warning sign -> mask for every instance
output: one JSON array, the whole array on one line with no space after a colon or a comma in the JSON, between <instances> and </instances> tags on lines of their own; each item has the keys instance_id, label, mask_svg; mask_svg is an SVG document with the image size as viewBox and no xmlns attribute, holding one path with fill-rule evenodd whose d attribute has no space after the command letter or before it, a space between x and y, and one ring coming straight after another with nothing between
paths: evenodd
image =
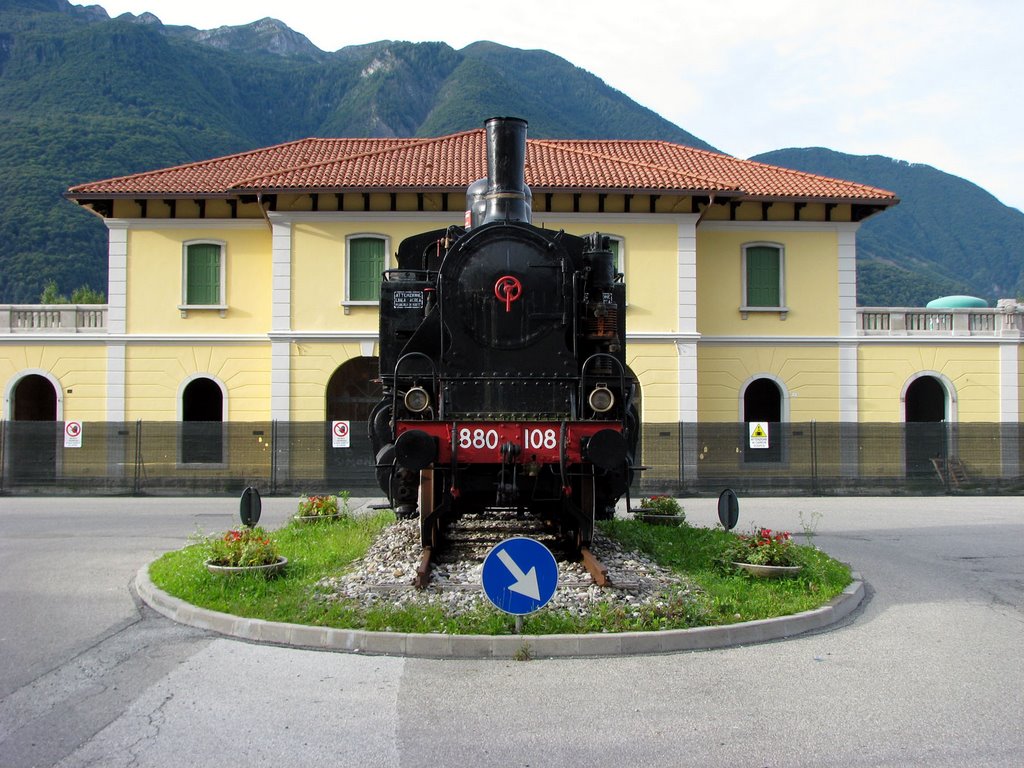
<instances>
[{"instance_id":1,"label":"warning sign","mask_svg":"<svg viewBox=\"0 0 1024 768\"><path fill-rule=\"evenodd\" d=\"M82 423L78 421L66 421L64 431L64 448L78 448L82 447Z\"/></svg>"},{"instance_id":2,"label":"warning sign","mask_svg":"<svg viewBox=\"0 0 1024 768\"><path fill-rule=\"evenodd\" d=\"M344 421L332 421L332 448L350 448L350 422L346 420Z\"/></svg>"},{"instance_id":3,"label":"warning sign","mask_svg":"<svg viewBox=\"0 0 1024 768\"><path fill-rule=\"evenodd\" d=\"M768 422L749 422L749 445L751 449L769 448Z\"/></svg>"}]
</instances>

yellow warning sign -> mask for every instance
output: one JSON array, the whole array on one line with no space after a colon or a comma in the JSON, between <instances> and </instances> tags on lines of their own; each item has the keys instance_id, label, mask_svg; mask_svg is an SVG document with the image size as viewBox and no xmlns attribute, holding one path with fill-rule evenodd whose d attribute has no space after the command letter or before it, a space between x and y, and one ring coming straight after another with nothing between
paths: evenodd
<instances>
[{"instance_id":1,"label":"yellow warning sign","mask_svg":"<svg viewBox=\"0 0 1024 768\"><path fill-rule=\"evenodd\" d=\"M749 444L750 448L768 448L769 444L768 423L764 422L749 422Z\"/></svg>"}]
</instances>

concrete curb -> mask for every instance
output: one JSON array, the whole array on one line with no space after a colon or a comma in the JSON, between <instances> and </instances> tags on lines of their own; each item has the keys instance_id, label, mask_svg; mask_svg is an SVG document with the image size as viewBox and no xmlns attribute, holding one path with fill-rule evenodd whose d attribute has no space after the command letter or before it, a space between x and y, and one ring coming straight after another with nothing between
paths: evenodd
<instances>
[{"instance_id":1,"label":"concrete curb","mask_svg":"<svg viewBox=\"0 0 1024 768\"><path fill-rule=\"evenodd\" d=\"M328 651L427 658L472 659L510 659L528 647L530 657L594 657L702 650L759 643L786 638L825 628L849 616L862 602L866 591L859 574L853 573L853 581L842 593L822 607L794 615L730 625L676 630L575 635L507 636L428 634L412 634L326 628L245 618L196 607L160 590L150 581L148 564L137 572L134 586L141 599L159 613L176 622L244 640Z\"/></svg>"}]
</instances>

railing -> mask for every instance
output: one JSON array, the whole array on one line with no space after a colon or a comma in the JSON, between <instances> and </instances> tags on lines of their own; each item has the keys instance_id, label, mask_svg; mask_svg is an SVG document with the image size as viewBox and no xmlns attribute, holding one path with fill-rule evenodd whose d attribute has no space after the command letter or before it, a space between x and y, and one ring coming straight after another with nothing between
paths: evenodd
<instances>
[{"instance_id":1,"label":"railing","mask_svg":"<svg viewBox=\"0 0 1024 768\"><path fill-rule=\"evenodd\" d=\"M82 305L68 304L56 305L0 305L0 333L21 334L71 333L102 333L107 331L107 305L93 304Z\"/></svg>"},{"instance_id":2,"label":"railing","mask_svg":"<svg viewBox=\"0 0 1024 768\"><path fill-rule=\"evenodd\" d=\"M890 423L795 422L763 424L764 438L752 446L748 423L643 423L638 461L645 469L635 473L631 497L665 493L718 495L726 487L742 495L789 494L1024 493L1024 426L1017 422L997 423L896 422ZM347 489L355 495L384 496L377 482L377 467L365 422L351 422L349 447L335 446L331 422L80 422L74 443L68 441L65 422L0 420L0 494L239 494L249 485L263 493L289 495L332 493Z\"/></svg>"},{"instance_id":3,"label":"railing","mask_svg":"<svg viewBox=\"0 0 1024 768\"><path fill-rule=\"evenodd\" d=\"M1024 306L1011 301L1000 301L1000 307L993 309L944 309L861 307L857 309L857 327L859 336L937 336L1002 337L1021 338L1024 334ZM0 305L0 334L103 333L107 330L107 305L64 305Z\"/></svg>"},{"instance_id":4,"label":"railing","mask_svg":"<svg viewBox=\"0 0 1024 768\"><path fill-rule=\"evenodd\" d=\"M1024 306L1009 301L1001 302L997 309L970 308L940 309L862 307L857 309L859 336L938 336L1001 337L1021 338L1024 327Z\"/></svg>"}]
</instances>

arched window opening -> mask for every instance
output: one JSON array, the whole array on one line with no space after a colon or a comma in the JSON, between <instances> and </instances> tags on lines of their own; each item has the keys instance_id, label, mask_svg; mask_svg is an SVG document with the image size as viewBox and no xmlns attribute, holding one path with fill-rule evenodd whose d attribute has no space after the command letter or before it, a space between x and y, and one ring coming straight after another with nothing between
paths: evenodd
<instances>
[{"instance_id":1,"label":"arched window opening","mask_svg":"<svg viewBox=\"0 0 1024 768\"><path fill-rule=\"evenodd\" d=\"M778 384L770 378L759 378L750 382L743 393L744 433L744 459L748 462L778 462L782 460L783 433L781 427L783 408L783 394ZM763 447L763 440L752 440L747 432L747 425L755 422L766 425L762 430L767 434L767 447Z\"/></svg>"},{"instance_id":2,"label":"arched window opening","mask_svg":"<svg viewBox=\"0 0 1024 768\"><path fill-rule=\"evenodd\" d=\"M782 421L782 394L777 384L770 379L760 378L750 383L744 393L744 421L749 422L753 421L778 423Z\"/></svg>"},{"instance_id":3,"label":"arched window opening","mask_svg":"<svg viewBox=\"0 0 1024 768\"><path fill-rule=\"evenodd\" d=\"M64 431L57 423L59 412L57 390L54 383L44 375L28 374L19 380L11 392L10 416L12 421L7 430L5 459L7 476L12 484L46 484L54 481L57 475L58 449Z\"/></svg>"},{"instance_id":4,"label":"arched window opening","mask_svg":"<svg viewBox=\"0 0 1024 768\"><path fill-rule=\"evenodd\" d=\"M36 374L30 374L21 379L16 386L13 393L12 418L16 421L57 421L57 393L52 383L43 376Z\"/></svg>"},{"instance_id":5,"label":"arched window opening","mask_svg":"<svg viewBox=\"0 0 1024 768\"><path fill-rule=\"evenodd\" d=\"M949 451L947 430L948 394L942 382L934 376L924 375L912 381L906 389L904 406L905 428L905 451L906 477L932 480L942 476L936 472L938 466L944 466Z\"/></svg>"},{"instance_id":6,"label":"arched window opening","mask_svg":"<svg viewBox=\"0 0 1024 768\"><path fill-rule=\"evenodd\" d=\"M905 421L910 422L941 422L946 420L946 391L942 384L935 378L931 376L922 376L911 383L907 389L905 401Z\"/></svg>"},{"instance_id":7,"label":"arched window opening","mask_svg":"<svg viewBox=\"0 0 1024 768\"><path fill-rule=\"evenodd\" d=\"M181 463L190 464L224 464L223 425L223 393L217 382L209 378L201 377L190 381L182 392L182 418Z\"/></svg>"}]
</instances>

